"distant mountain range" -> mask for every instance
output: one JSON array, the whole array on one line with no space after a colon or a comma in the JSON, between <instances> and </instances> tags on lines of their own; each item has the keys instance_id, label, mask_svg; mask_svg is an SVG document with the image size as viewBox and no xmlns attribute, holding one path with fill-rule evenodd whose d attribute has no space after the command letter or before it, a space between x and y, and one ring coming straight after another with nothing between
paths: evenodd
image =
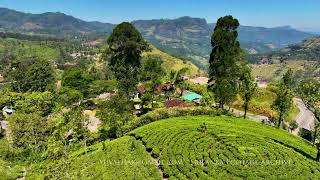
<instances>
[{"instance_id":1,"label":"distant mountain range","mask_svg":"<svg viewBox=\"0 0 320 180\"><path fill-rule=\"evenodd\" d=\"M22 33L47 34L45 35L56 35L63 36L71 34L78 33L84 34L102 32L111 33L113 28L115 25L109 23L91 22L84 21L62 13L57 12L55 13L50 12L41 14L33 14L20 12L4 8L0 8L0 30L5 31L10 31Z\"/></svg>"},{"instance_id":2,"label":"distant mountain range","mask_svg":"<svg viewBox=\"0 0 320 180\"><path fill-rule=\"evenodd\" d=\"M183 57L191 60L199 66L205 67L211 47L210 42L210 38L215 24L211 23L207 23L205 19L188 17L182 17L177 19L140 20L132 22L147 40L160 49L174 55ZM55 13L50 12L41 14L33 14L20 12L4 8L0 8L0 31L6 31L22 33L34 34L51 35L64 37L73 36L77 34L82 35L86 35L98 33L110 34L116 24L96 22L88 22L59 12ZM282 48L290 44L294 44L300 42L305 39L314 36L314 34L299 31L288 26L272 28L245 26L240 26L238 30L239 32L239 39L242 46L249 54L263 53Z\"/></svg>"},{"instance_id":3,"label":"distant mountain range","mask_svg":"<svg viewBox=\"0 0 320 180\"><path fill-rule=\"evenodd\" d=\"M141 20L132 22L144 36L148 40L159 48L164 51L191 59L193 62L199 66L205 66L211 49L210 38L215 26L215 23L207 23L205 19L186 17L181 17L181 18L169 20L170 19L150 20ZM279 49L287 46L290 44L294 44L300 42L305 39L313 36L312 34L300 31L297 30L289 26L270 28L246 26L241 26L238 28L239 36L239 40L243 48L250 54L264 53Z\"/></svg>"}]
</instances>

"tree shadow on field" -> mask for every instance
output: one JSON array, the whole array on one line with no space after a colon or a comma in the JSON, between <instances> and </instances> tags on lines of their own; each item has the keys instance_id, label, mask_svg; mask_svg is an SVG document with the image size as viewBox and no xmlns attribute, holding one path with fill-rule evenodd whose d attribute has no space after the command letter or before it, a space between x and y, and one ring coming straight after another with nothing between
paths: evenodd
<instances>
[{"instance_id":1,"label":"tree shadow on field","mask_svg":"<svg viewBox=\"0 0 320 180\"><path fill-rule=\"evenodd\" d=\"M277 143L282 145L283 146L284 146L293 150L297 152L298 153L299 153L307 158L314 160L316 160L315 157L314 157L307 153L297 148L290 145L286 144L283 142L279 141L275 139L270 139Z\"/></svg>"}]
</instances>

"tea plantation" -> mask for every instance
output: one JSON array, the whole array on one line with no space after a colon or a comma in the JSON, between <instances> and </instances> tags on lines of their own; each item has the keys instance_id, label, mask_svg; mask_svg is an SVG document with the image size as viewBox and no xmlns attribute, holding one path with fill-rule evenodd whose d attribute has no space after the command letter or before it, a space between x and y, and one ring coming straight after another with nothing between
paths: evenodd
<instances>
[{"instance_id":1,"label":"tea plantation","mask_svg":"<svg viewBox=\"0 0 320 180\"><path fill-rule=\"evenodd\" d=\"M153 160L147 152L141 142L137 141L132 137L125 136L125 137L120 138L113 141L95 145L87 148L87 152L81 150L73 154L71 157L47 164L40 164L32 166L32 173L26 176L27 179L93 179L91 180L100 179L161 179L161 175Z\"/></svg>"},{"instance_id":2,"label":"tea plantation","mask_svg":"<svg viewBox=\"0 0 320 180\"><path fill-rule=\"evenodd\" d=\"M189 117L180 117L157 121L139 128L131 132L127 136L111 141L98 144L87 148L87 152L82 149L65 159L58 160L47 164L33 165L31 173L26 176L30 179L41 179L45 177L52 179L160 179L164 178L175 179L288 179L316 179L320 177L320 163L315 161L316 151L312 145L300 138L294 136L285 131L251 121L233 117L223 116L191 116Z\"/></svg>"},{"instance_id":3,"label":"tea plantation","mask_svg":"<svg viewBox=\"0 0 320 180\"><path fill-rule=\"evenodd\" d=\"M320 164L312 159L316 156L316 151L310 144L299 138L295 137L287 132L257 123L237 118L225 117L217 117L199 116L197 117L182 117L159 121L139 128L132 132L136 139L141 140L151 152L153 157L158 157L160 162L160 167L164 173L164 177L169 177L169 179L260 179L266 178L271 179L299 179L320 178Z\"/></svg>"}]
</instances>

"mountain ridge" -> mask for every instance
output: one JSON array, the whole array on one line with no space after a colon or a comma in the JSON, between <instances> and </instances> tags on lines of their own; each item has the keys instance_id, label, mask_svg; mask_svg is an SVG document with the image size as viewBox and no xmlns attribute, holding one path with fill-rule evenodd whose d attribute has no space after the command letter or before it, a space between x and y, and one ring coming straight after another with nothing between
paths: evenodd
<instances>
[{"instance_id":1,"label":"mountain ridge","mask_svg":"<svg viewBox=\"0 0 320 180\"><path fill-rule=\"evenodd\" d=\"M210 40L215 24L213 23L207 23L206 19L202 18L196 18L188 16L184 16L176 19L163 19L141 20L132 21L132 24L140 31L144 38L161 50L173 55L177 55L190 60L199 67L206 68L211 46ZM0 31L5 31L31 34L50 35L75 38L79 35L86 35L103 33L99 37L101 38L111 33L113 29L116 25L109 23L103 23L96 21L88 22L60 12L49 12L38 14L25 13L5 8L0 8ZM292 44L298 43L307 38L314 36L313 34L296 30L290 26L286 26L271 28L247 26L241 26L238 28L239 38L242 48L246 50L248 54L253 54L264 53L280 49Z\"/></svg>"}]
</instances>

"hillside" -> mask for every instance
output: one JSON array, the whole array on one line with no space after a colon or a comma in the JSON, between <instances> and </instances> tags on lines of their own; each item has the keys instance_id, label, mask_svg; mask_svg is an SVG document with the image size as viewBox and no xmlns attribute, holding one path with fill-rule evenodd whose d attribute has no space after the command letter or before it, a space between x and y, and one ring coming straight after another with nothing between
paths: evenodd
<instances>
[{"instance_id":1,"label":"hillside","mask_svg":"<svg viewBox=\"0 0 320 180\"><path fill-rule=\"evenodd\" d=\"M188 17L182 17L177 19L144 20L134 21L132 22L142 34L145 38L160 49L171 54L179 55L192 60L197 65L201 67L207 67L207 61L211 47L210 40L211 34L214 28L215 24L208 24L205 19ZM290 44L297 43L304 39L312 36L312 34L307 33L296 30L295 29L286 27L270 28L246 26L240 26L238 30L239 34L239 40L243 48L250 54L254 54L268 52L284 47Z\"/></svg>"},{"instance_id":2,"label":"hillside","mask_svg":"<svg viewBox=\"0 0 320 180\"><path fill-rule=\"evenodd\" d=\"M299 79L314 77L315 79L320 77L320 37L316 37L307 39L300 43L293 45L287 47L274 52L260 55L256 56L254 61L257 62L262 59L268 59L268 64L253 65L253 76L259 76L269 81L272 81L277 79L282 75L290 68L296 73L296 78Z\"/></svg>"},{"instance_id":3,"label":"hillside","mask_svg":"<svg viewBox=\"0 0 320 180\"><path fill-rule=\"evenodd\" d=\"M159 49L170 54L181 56L186 59L190 60L199 67L206 68L210 50L211 50L210 39L215 24L211 23L207 23L206 19L187 17L182 17L175 19L137 20L132 22L145 38ZM115 25L110 23L93 22L89 22L58 12L51 12L40 14L33 14L20 12L4 8L0 8L0 31L5 31L32 34L49 35L65 37L71 37L95 39L104 37L112 32ZM239 39L242 46L249 54L265 53L285 47L290 44L298 43L304 39L314 36L313 34L299 31L287 26L283 27L270 28L246 26L240 26L238 30L239 32Z\"/></svg>"},{"instance_id":4,"label":"hillside","mask_svg":"<svg viewBox=\"0 0 320 180\"><path fill-rule=\"evenodd\" d=\"M286 60L301 60L316 61L320 61L320 37L316 37L312 38L306 39L300 43L292 45L289 46L273 53L270 53L271 58L278 58Z\"/></svg>"},{"instance_id":5,"label":"hillside","mask_svg":"<svg viewBox=\"0 0 320 180\"><path fill-rule=\"evenodd\" d=\"M165 70L169 73L171 72L169 71L177 71L183 68L187 68L189 69L187 73L187 75L191 76L192 77L202 75L206 74L195 65L188 61L180 59L181 58L175 57L173 56L161 51L153 46L151 46L152 50L150 52L146 52L142 55L145 56L152 56L159 57L163 62L163 64L162 64Z\"/></svg>"},{"instance_id":6,"label":"hillside","mask_svg":"<svg viewBox=\"0 0 320 180\"><path fill-rule=\"evenodd\" d=\"M82 34L102 32L111 33L114 25L109 23L91 22L87 22L73 17L62 13L56 12L55 13L51 12L40 14L33 14L20 12L4 8L0 8L0 31L7 31L25 33L55 35L59 35L63 36L73 34Z\"/></svg>"},{"instance_id":7,"label":"hillside","mask_svg":"<svg viewBox=\"0 0 320 180\"><path fill-rule=\"evenodd\" d=\"M181 117L158 121L132 131L129 135L113 141L98 144L88 148L86 153L83 149L78 151L65 160L39 165L32 165L33 170L26 174L30 179L47 177L51 178L92 179L112 177L116 179L131 178L146 178L159 179L163 178L176 179L235 179L272 179L276 178L287 179L296 179L315 178L320 176L319 163L313 159L316 155L316 150L307 142L290 134L286 131L277 129L247 120L224 116L211 117L207 116L199 116L195 117Z\"/></svg>"}]
</instances>

